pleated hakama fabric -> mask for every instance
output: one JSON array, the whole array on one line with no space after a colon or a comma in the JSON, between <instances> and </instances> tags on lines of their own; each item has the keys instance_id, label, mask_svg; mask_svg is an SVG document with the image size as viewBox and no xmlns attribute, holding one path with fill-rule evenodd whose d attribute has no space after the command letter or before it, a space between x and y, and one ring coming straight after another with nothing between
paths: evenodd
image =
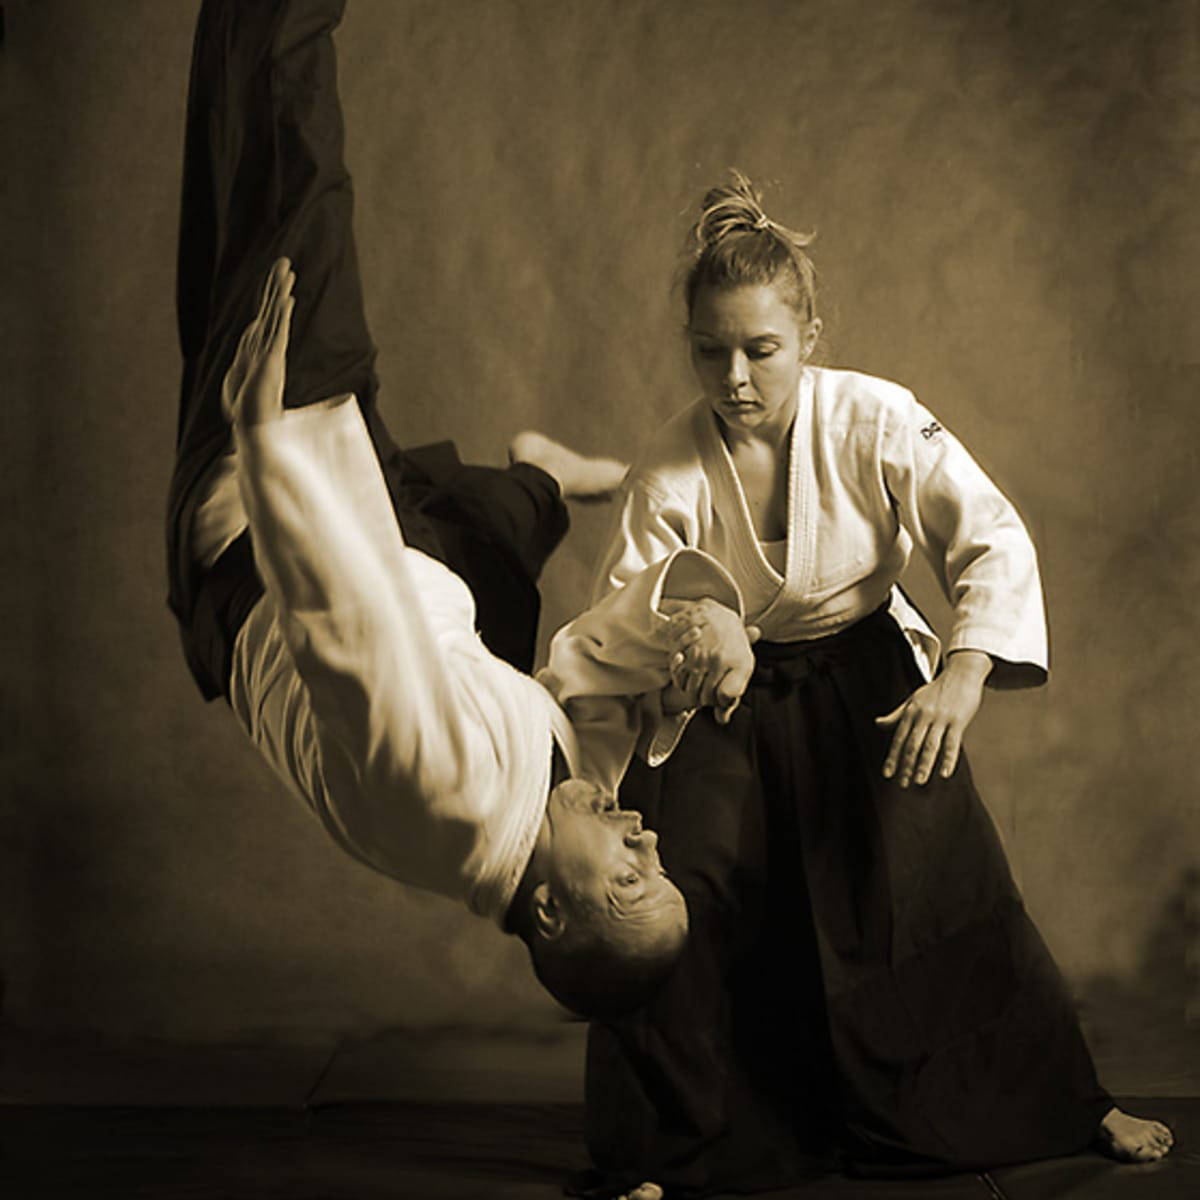
<instances>
[{"instance_id":1,"label":"pleated hakama fabric","mask_svg":"<svg viewBox=\"0 0 1200 1200\"><path fill-rule=\"evenodd\" d=\"M683 964L650 1008L621 1025L592 1025L587 1072L587 1129L596 1172L583 1183L600 1196L642 1179L655 1179L679 1197L780 1187L834 1169L884 1175L935 1174L1073 1153L1087 1147L1111 1101L1099 1084L1064 982L1021 901L995 825L976 792L965 756L951 777L904 789L881 774L892 731L874 725L924 682L901 631L883 609L846 630L813 642L757 645L755 677L731 725L721 728L705 713L694 719L674 757L658 772L635 764L622 789L622 804L640 808L661 837L662 860L688 897L693 932Z\"/></svg>"}]
</instances>

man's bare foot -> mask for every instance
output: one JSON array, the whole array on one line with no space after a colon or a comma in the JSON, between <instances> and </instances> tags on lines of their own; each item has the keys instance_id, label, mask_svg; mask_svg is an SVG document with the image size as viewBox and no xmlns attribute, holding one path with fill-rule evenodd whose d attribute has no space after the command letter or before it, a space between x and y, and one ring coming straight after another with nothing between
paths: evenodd
<instances>
[{"instance_id":1,"label":"man's bare foot","mask_svg":"<svg viewBox=\"0 0 1200 1200\"><path fill-rule=\"evenodd\" d=\"M511 463L525 462L540 468L557 481L564 498L585 501L603 501L611 499L620 487L628 470L628 465L610 458L584 456L539 432L528 429L515 435L509 443L508 454Z\"/></svg>"},{"instance_id":2,"label":"man's bare foot","mask_svg":"<svg viewBox=\"0 0 1200 1200\"><path fill-rule=\"evenodd\" d=\"M1107 1151L1120 1161L1140 1163L1157 1161L1165 1156L1173 1146L1173 1134L1167 1126L1157 1121L1132 1116L1113 1106L1101 1121L1098 1140Z\"/></svg>"},{"instance_id":3,"label":"man's bare foot","mask_svg":"<svg viewBox=\"0 0 1200 1200\"><path fill-rule=\"evenodd\" d=\"M646 1181L622 1196L618 1200L662 1200L663 1194L662 1188L655 1183Z\"/></svg>"}]
</instances>

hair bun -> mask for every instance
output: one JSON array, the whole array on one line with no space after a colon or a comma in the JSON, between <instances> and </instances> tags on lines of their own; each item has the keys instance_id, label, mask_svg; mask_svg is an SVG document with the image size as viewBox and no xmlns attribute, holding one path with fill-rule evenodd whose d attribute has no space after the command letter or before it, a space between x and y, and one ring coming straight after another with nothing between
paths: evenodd
<instances>
[{"instance_id":1,"label":"hair bun","mask_svg":"<svg viewBox=\"0 0 1200 1200\"><path fill-rule=\"evenodd\" d=\"M688 245L689 265L686 274L686 293L689 315L698 288L703 282L727 287L772 282L783 276L788 289L789 301L805 321L815 320L816 270L804 250L816 235L798 232L770 218L764 210L760 194L745 174L731 167L729 181L713 187L704 194L700 216L690 230Z\"/></svg>"},{"instance_id":2,"label":"hair bun","mask_svg":"<svg viewBox=\"0 0 1200 1200\"><path fill-rule=\"evenodd\" d=\"M703 197L701 214L694 228L695 237L701 249L714 245L733 233L758 231L769 227L771 223L762 206L761 197L747 176L735 168L730 168L731 182L711 188Z\"/></svg>"}]
</instances>

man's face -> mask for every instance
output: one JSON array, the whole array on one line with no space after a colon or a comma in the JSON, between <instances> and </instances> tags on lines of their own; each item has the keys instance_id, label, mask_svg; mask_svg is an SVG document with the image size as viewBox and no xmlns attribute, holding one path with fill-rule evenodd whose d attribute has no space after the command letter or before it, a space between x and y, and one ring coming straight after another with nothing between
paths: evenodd
<instances>
[{"instance_id":1,"label":"man's face","mask_svg":"<svg viewBox=\"0 0 1200 1200\"><path fill-rule=\"evenodd\" d=\"M551 836L551 884L570 906L578 902L600 917L617 922L636 940L638 930L644 931L647 946L662 937L686 927L686 907L681 893L667 877L657 851L657 834L642 828L640 813L620 809L600 791L580 781L567 780L552 791L547 807Z\"/></svg>"}]
</instances>

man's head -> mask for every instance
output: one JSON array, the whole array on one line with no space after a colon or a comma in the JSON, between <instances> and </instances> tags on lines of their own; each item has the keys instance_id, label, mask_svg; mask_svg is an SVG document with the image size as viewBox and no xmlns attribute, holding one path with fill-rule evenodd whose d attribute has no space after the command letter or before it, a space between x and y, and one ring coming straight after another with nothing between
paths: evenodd
<instances>
[{"instance_id":1,"label":"man's head","mask_svg":"<svg viewBox=\"0 0 1200 1200\"><path fill-rule=\"evenodd\" d=\"M686 938L688 921L684 897L664 873L657 851L657 834L642 829L640 813L618 809L598 788L578 780L566 780L551 791L539 842L511 915L512 926L528 945L536 975L556 999L582 1016L619 1016L643 1004L674 966Z\"/></svg>"}]
</instances>

